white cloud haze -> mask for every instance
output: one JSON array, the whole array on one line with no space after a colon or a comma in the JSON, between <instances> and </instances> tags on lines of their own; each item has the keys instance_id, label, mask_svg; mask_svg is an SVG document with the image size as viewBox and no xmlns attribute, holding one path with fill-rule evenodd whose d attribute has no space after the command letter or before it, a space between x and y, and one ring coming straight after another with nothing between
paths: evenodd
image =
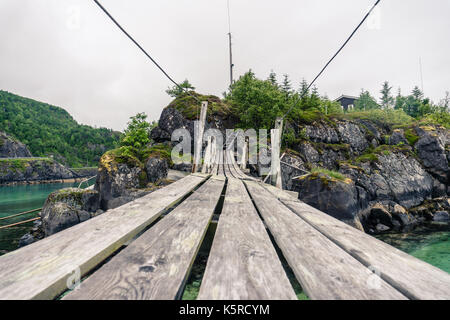
<instances>
[{"instance_id":1,"label":"white cloud haze","mask_svg":"<svg viewBox=\"0 0 450 320\"><path fill-rule=\"evenodd\" d=\"M144 110L152 120L158 120L161 111L172 99L164 92L171 84L162 74L117 28L95 4L92 0L0 0L0 89L63 107L81 123L121 130L125 127L129 117ZM320 92L334 99L342 94L358 95L362 87L368 89L378 99L382 81L388 80L394 88L394 95L400 85L405 95L416 85L420 85L419 56L422 60L425 95L438 102L450 88L450 37L450 0L385 0L380 3L380 29L371 29L365 24L317 82ZM303 78L310 81L342 43L372 5L375 0L230 0L235 79L251 68L259 78L266 78L273 68L280 80L284 73L289 74L296 87ZM102 0L101 2L111 13L179 83L187 77L200 93L220 95L227 89L229 83L227 0Z\"/></svg>"}]
</instances>

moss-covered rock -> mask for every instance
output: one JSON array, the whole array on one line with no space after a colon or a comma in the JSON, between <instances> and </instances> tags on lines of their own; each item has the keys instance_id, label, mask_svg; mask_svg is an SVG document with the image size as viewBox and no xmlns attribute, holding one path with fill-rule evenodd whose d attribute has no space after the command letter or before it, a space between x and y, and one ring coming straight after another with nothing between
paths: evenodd
<instances>
[{"instance_id":1,"label":"moss-covered rock","mask_svg":"<svg viewBox=\"0 0 450 320\"><path fill-rule=\"evenodd\" d=\"M99 193L94 190L90 190L74 188L68 188L59 190L50 194L45 203L41 212L42 222L42 227L46 237L48 236L82 222L91 218L93 213L97 211L99 207Z\"/></svg>"},{"instance_id":2,"label":"moss-covered rock","mask_svg":"<svg viewBox=\"0 0 450 320\"><path fill-rule=\"evenodd\" d=\"M54 180L71 179L76 176L71 170L51 159L47 158L31 158L0 158L0 183L9 183L22 182L39 181Z\"/></svg>"},{"instance_id":3,"label":"moss-covered rock","mask_svg":"<svg viewBox=\"0 0 450 320\"><path fill-rule=\"evenodd\" d=\"M360 210L360 205L358 202L358 193L353 181L338 174L334 177L318 170L315 172L293 180L293 191L299 192L299 199L320 210L358 229L362 229L359 220L358 213Z\"/></svg>"},{"instance_id":4,"label":"moss-covered rock","mask_svg":"<svg viewBox=\"0 0 450 320\"><path fill-rule=\"evenodd\" d=\"M183 128L188 130L192 138L194 137L194 121L198 119L200 113L201 105L199 101L208 101L208 106L205 130L212 128L217 129L225 133L225 129L231 129L235 128L239 121L239 117L234 111L232 106L215 96L207 95L202 95L194 92L190 92L199 99L197 100L188 95L182 95L171 102L162 112L157 127L152 130L151 137L155 142L167 142L171 140L172 133L177 129Z\"/></svg>"},{"instance_id":5,"label":"moss-covered rock","mask_svg":"<svg viewBox=\"0 0 450 320\"><path fill-rule=\"evenodd\" d=\"M114 208L130 201L131 197L135 190L146 186L148 181L144 166L140 160L134 157L127 157L121 152L124 150L119 148L108 152L103 155L99 162L99 168L96 181L95 188L100 194L100 206L102 210L106 210Z\"/></svg>"}]
</instances>

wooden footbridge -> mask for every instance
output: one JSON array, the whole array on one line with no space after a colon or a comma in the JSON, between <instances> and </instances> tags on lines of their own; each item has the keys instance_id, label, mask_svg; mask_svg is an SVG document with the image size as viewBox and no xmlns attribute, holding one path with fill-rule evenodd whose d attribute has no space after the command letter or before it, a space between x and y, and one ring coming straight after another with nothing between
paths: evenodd
<instances>
[{"instance_id":1,"label":"wooden footbridge","mask_svg":"<svg viewBox=\"0 0 450 320\"><path fill-rule=\"evenodd\" d=\"M223 149L209 147L209 154L202 168L202 173L195 173L141 198L25 247L0 257L0 299L177 299L181 297L192 266L214 216L218 223L197 299L253 300L258 299L296 299L296 295L280 260L281 256L286 260L306 294L312 299L450 299L450 275L443 271L394 248L319 211L302 202L289 193L245 174L235 159L235 155L231 148ZM73 291L73 284L80 283Z\"/></svg>"}]
</instances>

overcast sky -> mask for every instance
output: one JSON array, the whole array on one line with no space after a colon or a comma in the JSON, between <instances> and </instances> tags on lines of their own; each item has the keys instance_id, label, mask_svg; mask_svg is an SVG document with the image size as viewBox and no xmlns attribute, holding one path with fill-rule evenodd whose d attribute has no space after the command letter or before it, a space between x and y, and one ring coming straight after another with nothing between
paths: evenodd
<instances>
[{"instance_id":1,"label":"overcast sky","mask_svg":"<svg viewBox=\"0 0 450 320\"><path fill-rule=\"evenodd\" d=\"M77 121L94 126L123 130L129 117L139 112L146 112L151 120L158 120L161 110L172 100L165 92L170 83L162 74L112 23L91 0L0 0L0 89L65 108ZM362 87L368 89L378 99L382 81L389 80L395 94L399 85L405 94L410 92L415 85L421 86L419 56L422 60L424 93L437 102L450 90L450 0L382 0L378 11L370 21L365 24L317 83L320 92L334 99L343 94L358 95ZM282 78L282 74L288 73L296 87L302 79L311 80L364 16L375 0L230 0L235 78L251 68L259 78L266 78L272 69ZM221 95L229 85L227 0L101 0L103 4L111 13L179 83L187 77L200 93Z\"/></svg>"}]
</instances>

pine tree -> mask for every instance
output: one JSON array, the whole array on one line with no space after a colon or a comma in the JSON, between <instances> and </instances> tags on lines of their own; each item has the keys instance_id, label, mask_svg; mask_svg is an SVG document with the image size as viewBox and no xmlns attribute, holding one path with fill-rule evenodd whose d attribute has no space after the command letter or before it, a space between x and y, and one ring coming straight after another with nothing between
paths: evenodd
<instances>
[{"instance_id":1,"label":"pine tree","mask_svg":"<svg viewBox=\"0 0 450 320\"><path fill-rule=\"evenodd\" d=\"M369 91L362 89L362 90L359 97L355 102L355 109L358 110L364 110L364 111L373 109L377 109L380 107L379 106L374 98L370 95Z\"/></svg>"},{"instance_id":2,"label":"pine tree","mask_svg":"<svg viewBox=\"0 0 450 320\"><path fill-rule=\"evenodd\" d=\"M283 77L283 82L281 86L281 91L284 92L286 100L286 101L291 97L292 93L292 87L290 79L289 81L289 76L286 74L284 74Z\"/></svg>"},{"instance_id":3,"label":"pine tree","mask_svg":"<svg viewBox=\"0 0 450 320\"><path fill-rule=\"evenodd\" d=\"M395 104L394 109L398 110L402 110L404 109L405 101L405 97L403 97L401 93L401 89L399 88L398 87L398 92L396 97L395 100Z\"/></svg>"},{"instance_id":4,"label":"pine tree","mask_svg":"<svg viewBox=\"0 0 450 320\"><path fill-rule=\"evenodd\" d=\"M283 92L288 93L290 94L292 91L291 81L289 80L289 76L286 74L284 74L283 77L283 82L281 88Z\"/></svg>"},{"instance_id":5,"label":"pine tree","mask_svg":"<svg viewBox=\"0 0 450 320\"><path fill-rule=\"evenodd\" d=\"M447 92L446 90L445 97L441 100L440 105L443 110L443 111L449 111L450 101L450 94L448 90Z\"/></svg>"},{"instance_id":6,"label":"pine tree","mask_svg":"<svg viewBox=\"0 0 450 320\"><path fill-rule=\"evenodd\" d=\"M419 101L423 99L423 92L417 87L419 86L415 86L412 92L412 96L413 96L415 100Z\"/></svg>"},{"instance_id":7,"label":"pine tree","mask_svg":"<svg viewBox=\"0 0 450 320\"><path fill-rule=\"evenodd\" d=\"M388 81L386 81L383 83L382 90L379 92L382 94L381 101L381 105L383 109L387 109L391 107L394 103L394 99L391 94L391 91L392 87L390 87Z\"/></svg>"},{"instance_id":8,"label":"pine tree","mask_svg":"<svg viewBox=\"0 0 450 320\"><path fill-rule=\"evenodd\" d=\"M300 84L300 87L299 92L302 98L305 97L307 97L309 95L309 91L308 87L309 85L307 81L303 78Z\"/></svg>"},{"instance_id":9,"label":"pine tree","mask_svg":"<svg viewBox=\"0 0 450 320\"><path fill-rule=\"evenodd\" d=\"M272 84L273 85L277 87L278 87L278 85L276 77L276 73L271 70L271 74L270 72L268 79Z\"/></svg>"},{"instance_id":10,"label":"pine tree","mask_svg":"<svg viewBox=\"0 0 450 320\"><path fill-rule=\"evenodd\" d=\"M166 91L167 94L172 97L176 98L184 94L185 90L187 91L191 90L195 90L195 87L192 86L186 78L179 86L175 85L171 88L168 88Z\"/></svg>"}]
</instances>

